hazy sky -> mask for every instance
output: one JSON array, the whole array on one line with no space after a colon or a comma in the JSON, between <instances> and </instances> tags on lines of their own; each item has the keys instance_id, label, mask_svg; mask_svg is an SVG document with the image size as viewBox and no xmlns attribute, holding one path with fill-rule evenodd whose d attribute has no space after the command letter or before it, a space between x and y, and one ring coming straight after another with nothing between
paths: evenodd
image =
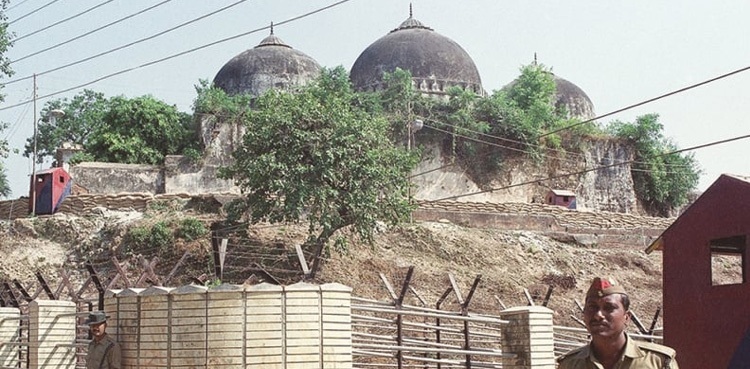
<instances>
[{"instance_id":1,"label":"hazy sky","mask_svg":"<svg viewBox=\"0 0 750 369\"><path fill-rule=\"evenodd\" d=\"M222 66L234 56L254 46L270 32L264 28L274 21L276 35L293 47L315 58L322 66L349 68L365 48L397 26L409 16L409 4L413 3L414 17L439 33L458 42L473 57L487 91L497 90L518 76L520 67L531 62L536 52L539 62L551 67L557 75L578 85L589 95L599 115L749 66L750 2L742 0L710 1L591 1L477 0L473 1L421 0L352 0L310 16L284 24L278 23L335 3L335 1L248 0L219 13L126 48L53 72L44 72L150 37L239 1L235 0L149 0L16 0L9 5L10 30L18 39L7 55L13 62L14 76L3 80L6 99L0 106L0 119L12 125L3 133L12 147L21 150L27 138L33 136L33 104L9 107L32 99L32 79L17 80L37 73L37 96L48 95L125 71L114 77L106 78L86 87L109 96L122 95L133 97L150 94L189 113L199 79L211 80ZM640 114L659 113L666 133L682 148L750 134L750 70L602 120L631 120ZM703 170L699 189L703 190L722 173L749 174L750 140L742 140L693 151ZM14 198L27 194L32 162L19 154L14 154L5 162ZM80 36L152 6L156 8L32 57L24 57ZM147 64L231 37L249 34L160 62ZM72 97L83 89L78 88L51 98ZM37 112L48 99L37 99Z\"/></svg>"}]
</instances>

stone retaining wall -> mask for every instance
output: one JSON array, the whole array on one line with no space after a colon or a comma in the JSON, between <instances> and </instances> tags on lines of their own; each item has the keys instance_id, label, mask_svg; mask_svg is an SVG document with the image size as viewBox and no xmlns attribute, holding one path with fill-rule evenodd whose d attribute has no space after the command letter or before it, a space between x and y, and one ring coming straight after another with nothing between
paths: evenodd
<instances>
[{"instance_id":1,"label":"stone retaining wall","mask_svg":"<svg viewBox=\"0 0 750 369\"><path fill-rule=\"evenodd\" d=\"M674 218L645 217L632 214L600 211L596 212L573 210L557 206L532 203L478 203L451 201L419 201L412 217L420 221L447 221L464 226L480 228L490 228L508 230L522 230L542 232L556 238L571 238L577 242L611 246L646 246L673 222ZM85 215L99 208L124 211L145 211L152 202L177 200L186 202L190 200L212 201L220 205L237 196L236 194L222 193L194 195L183 193L153 195L149 193L123 193L108 195L85 194L67 197L62 204L59 212L68 214ZM28 199L0 201L0 218L10 219L28 216Z\"/></svg>"},{"instance_id":2,"label":"stone retaining wall","mask_svg":"<svg viewBox=\"0 0 750 369\"><path fill-rule=\"evenodd\" d=\"M510 230L520 230L541 232L557 239L585 244L611 247L630 246L646 247L673 222L674 218L645 217L626 213L578 211L556 206L528 203L472 203L448 201L434 202L423 201L418 203L418 209L413 212L413 219L423 221L447 221L464 226Z\"/></svg>"}]
</instances>

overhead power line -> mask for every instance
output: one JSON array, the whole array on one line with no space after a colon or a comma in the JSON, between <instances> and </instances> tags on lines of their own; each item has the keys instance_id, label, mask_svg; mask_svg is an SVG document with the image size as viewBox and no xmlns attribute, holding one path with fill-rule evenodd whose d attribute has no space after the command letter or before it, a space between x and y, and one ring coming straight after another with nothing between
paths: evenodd
<instances>
[{"instance_id":1,"label":"overhead power line","mask_svg":"<svg viewBox=\"0 0 750 369\"><path fill-rule=\"evenodd\" d=\"M750 65L742 68L732 71L710 79L672 91L659 96L636 103L614 111L590 119L585 121L579 122L551 131L539 136L538 138L542 138L549 135L562 131L603 118L653 102L667 97L693 89L728 77L745 71L750 70Z\"/></svg>"},{"instance_id":2,"label":"overhead power line","mask_svg":"<svg viewBox=\"0 0 750 369\"><path fill-rule=\"evenodd\" d=\"M497 187L485 190L465 194L450 196L434 200L426 201L429 203L455 199L477 195L485 193L508 189L538 183L545 181L576 175L584 174L590 172L617 166L630 164L636 161L634 160L627 160L629 161L624 161L573 172L564 173L540 179L532 180L500 187ZM656 158L704 148L718 145L740 140L750 138L750 134L747 135L737 136L722 140L716 141L687 148L672 151L651 156L650 158Z\"/></svg>"},{"instance_id":3,"label":"overhead power line","mask_svg":"<svg viewBox=\"0 0 750 369\"><path fill-rule=\"evenodd\" d=\"M115 0L109 0L94 6L74 15L59 21L58 21L40 29L19 37L13 40L14 43L19 41L23 39L34 35L61 24L76 18L94 10L98 8L114 1Z\"/></svg>"},{"instance_id":4,"label":"overhead power line","mask_svg":"<svg viewBox=\"0 0 750 369\"><path fill-rule=\"evenodd\" d=\"M509 139L462 127L428 118L420 118L424 121L429 121L447 126L453 128L453 132L425 125L428 128L466 139L472 141L504 149L530 154L537 154L537 152L521 149L511 146L490 142L469 136L455 133L456 128L467 132L501 141L508 142L519 145L564 155L564 157L556 159L573 164L578 164L581 160L585 160L585 155L564 150L546 147L542 145ZM550 157L550 155L540 151L538 154L544 157ZM684 165L668 165L671 167L684 167ZM649 164L644 162L635 161L634 163L643 164ZM568 159L566 156L571 156L574 158ZM490 152L483 155L486 156L492 153ZM418 176L416 173L413 177Z\"/></svg>"},{"instance_id":5,"label":"overhead power line","mask_svg":"<svg viewBox=\"0 0 750 369\"><path fill-rule=\"evenodd\" d=\"M16 59L10 62L10 64L27 59L27 58L38 55L45 52L59 47L82 38L88 36L111 26L139 15L156 8L169 2L173 0L166 0L159 3L124 17L92 30L67 40L51 46Z\"/></svg>"},{"instance_id":6,"label":"overhead power line","mask_svg":"<svg viewBox=\"0 0 750 369\"><path fill-rule=\"evenodd\" d=\"M8 22L8 25L14 24L14 23L23 19L53 4L60 0L54 0L36 9L32 10L32 11L21 16L17 18L12 21Z\"/></svg>"},{"instance_id":7,"label":"overhead power line","mask_svg":"<svg viewBox=\"0 0 750 369\"><path fill-rule=\"evenodd\" d=\"M6 11L9 11L23 4L30 0L23 0L7 8Z\"/></svg>"},{"instance_id":8,"label":"overhead power line","mask_svg":"<svg viewBox=\"0 0 750 369\"><path fill-rule=\"evenodd\" d=\"M118 71L72 87L50 93L42 96L38 96L37 99L43 99L55 96L67 92L88 86L106 79L169 60L222 43L265 30L270 28L270 26L266 26L206 44L175 54L133 67ZM332 4L306 13L298 16L293 17L278 23L274 23L275 26L283 25L318 13L348 2L352 0L341 0ZM32 99L18 103L2 107L0 111L11 109L32 102Z\"/></svg>"},{"instance_id":9,"label":"overhead power line","mask_svg":"<svg viewBox=\"0 0 750 369\"><path fill-rule=\"evenodd\" d=\"M70 63L35 74L36 76L40 76L76 65L132 46L155 38L206 18L233 7L248 0L241 0L212 12L182 23L174 27L168 29L115 48ZM32 78L35 75L31 75L6 82L5 85L11 84Z\"/></svg>"}]
</instances>

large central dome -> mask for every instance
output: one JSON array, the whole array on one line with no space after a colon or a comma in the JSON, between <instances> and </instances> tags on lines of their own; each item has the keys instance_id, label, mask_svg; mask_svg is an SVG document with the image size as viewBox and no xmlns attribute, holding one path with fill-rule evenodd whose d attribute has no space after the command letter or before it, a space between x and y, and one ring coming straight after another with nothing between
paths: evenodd
<instances>
[{"instance_id":1,"label":"large central dome","mask_svg":"<svg viewBox=\"0 0 750 369\"><path fill-rule=\"evenodd\" d=\"M384 72L392 72L397 68L410 71L416 89L424 93L434 95L444 95L448 87L456 86L480 94L484 94L477 68L470 56L458 43L433 31L411 16L400 26L376 41L361 53L351 69L350 78L355 89L362 91L374 91L382 88L382 80Z\"/></svg>"},{"instance_id":2,"label":"large central dome","mask_svg":"<svg viewBox=\"0 0 750 369\"><path fill-rule=\"evenodd\" d=\"M219 71L213 80L213 84L231 95L246 93L257 96L272 88L277 89L288 89L303 85L319 75L321 67L314 59L302 52L292 48L275 35L272 30L270 35L264 39L255 47L239 54L226 63Z\"/></svg>"}]
</instances>

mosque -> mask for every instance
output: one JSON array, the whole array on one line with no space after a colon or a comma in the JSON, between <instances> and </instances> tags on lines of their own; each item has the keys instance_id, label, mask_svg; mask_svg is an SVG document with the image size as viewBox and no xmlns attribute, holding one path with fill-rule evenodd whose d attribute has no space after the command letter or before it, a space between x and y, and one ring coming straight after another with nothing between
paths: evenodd
<instances>
[{"instance_id":1,"label":"mosque","mask_svg":"<svg viewBox=\"0 0 750 369\"><path fill-rule=\"evenodd\" d=\"M629 165L613 166L595 171L583 171L581 175L529 186L508 186L515 183L531 182L549 177L550 171L579 170L613 162L627 162L632 159L633 151L619 142L592 142L573 168L533 168L525 159L503 162L504 172L495 185L509 187L501 190L484 191L460 167L446 165L446 157L436 145L424 147L422 159L411 178L415 190L411 195L420 200L447 199L459 194L476 194L457 201L484 202L542 202L547 192L555 188L575 191L579 209L601 210L630 213L638 211ZM414 17L410 8L408 18L364 49L351 67L349 78L355 91L374 91L383 88L383 74L400 68L411 72L413 87L423 95L444 100L450 87L457 87L481 96L486 95L479 72L470 55L455 41L439 33ZM240 192L232 182L218 178L218 170L232 162L232 153L242 141L245 127L240 124L228 124L216 116L204 115L198 119L199 131L205 154L199 166L180 156L168 156L163 166L149 169L124 167L106 163L78 165L71 174L88 193L147 192L156 193L195 193ZM316 78L322 68L314 58L286 43L272 31L256 46L240 53L224 64L213 80L213 84L230 95L243 94L258 96L270 89L291 90ZM572 117L588 120L595 116L594 107L586 93L573 83L555 75L557 107L562 107ZM102 182L102 178L122 178L122 180Z\"/></svg>"},{"instance_id":2,"label":"mosque","mask_svg":"<svg viewBox=\"0 0 750 369\"><path fill-rule=\"evenodd\" d=\"M383 88L383 75L399 68L410 71L414 88L425 96L446 100L448 88L457 87L481 96L487 96L478 69L471 57L457 42L439 33L414 17L410 6L408 19L364 49L354 63L348 75L355 91L375 91ZM269 89L290 90L311 80L320 74L321 66L313 58L287 44L275 34L271 26L271 33L256 46L239 54L227 62L214 77L213 84L231 95L245 93L256 97ZM414 173L427 172L431 174L412 178L416 188L415 197L419 199L441 199L457 194L483 192L461 169L434 170L445 166L439 147L426 147L424 157ZM601 206L622 189L610 187L609 194L601 195L602 190L613 178L603 179L596 173L573 183L556 184L579 193L579 202L597 209L631 212L635 203L634 195L614 201L618 204ZM209 120L201 129L210 164L223 165L228 164L234 144L242 135L242 127L230 127ZM555 106L565 109L569 116L585 120L595 117L594 105L584 91L573 83L554 74L556 87ZM470 198L465 201L526 202L543 197L542 193L552 188L527 188L495 192ZM511 168L514 181L527 171L524 167ZM616 173L632 184L629 173ZM598 187L592 190L596 195L587 194L587 187ZM506 87L516 82L510 81Z\"/></svg>"}]
</instances>

